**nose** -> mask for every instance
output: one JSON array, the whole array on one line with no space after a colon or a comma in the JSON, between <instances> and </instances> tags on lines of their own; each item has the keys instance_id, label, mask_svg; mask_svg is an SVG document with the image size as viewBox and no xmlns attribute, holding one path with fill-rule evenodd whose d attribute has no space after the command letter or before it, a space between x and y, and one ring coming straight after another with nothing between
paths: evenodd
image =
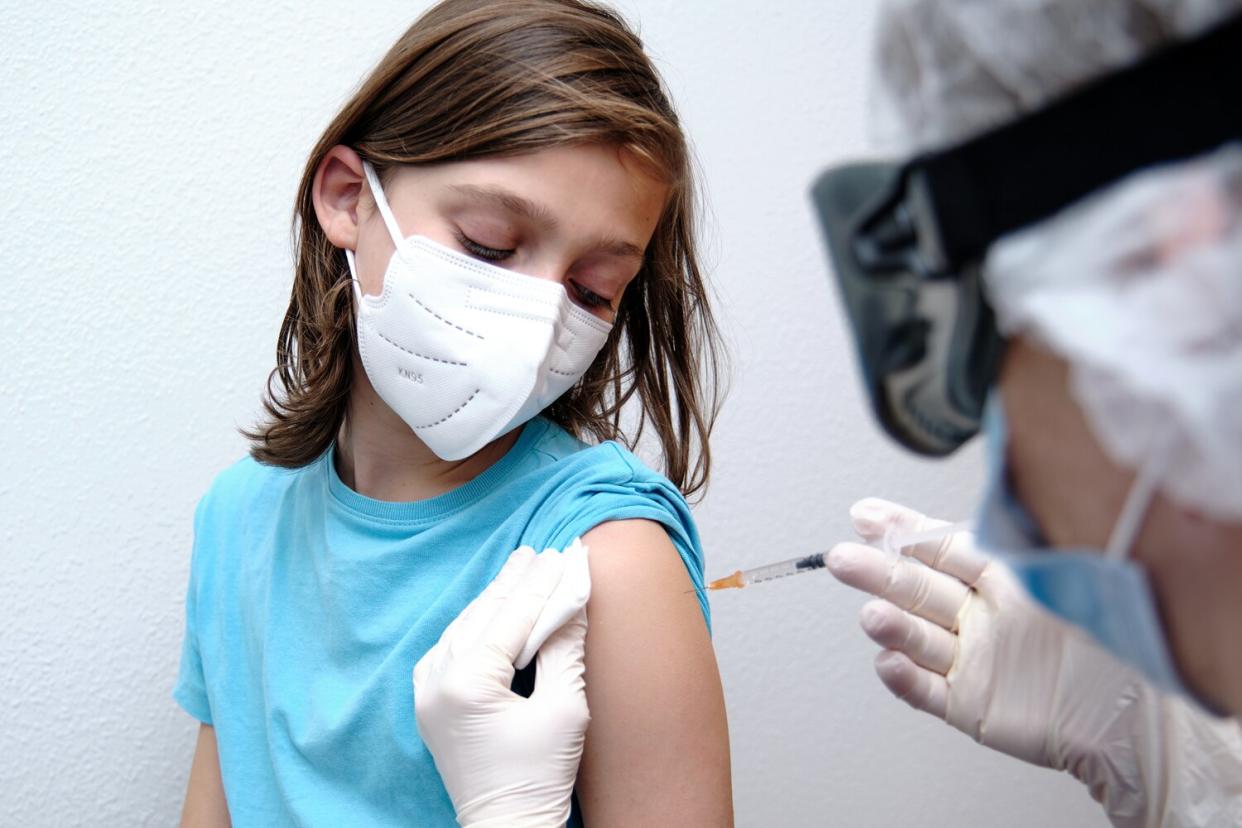
<instances>
[{"instance_id":1,"label":"nose","mask_svg":"<svg viewBox=\"0 0 1242 828\"><path fill-rule=\"evenodd\" d=\"M557 284L563 284L568 276L571 263L567 261L563 257L554 255L544 255L528 261L521 271L526 275Z\"/></svg>"}]
</instances>

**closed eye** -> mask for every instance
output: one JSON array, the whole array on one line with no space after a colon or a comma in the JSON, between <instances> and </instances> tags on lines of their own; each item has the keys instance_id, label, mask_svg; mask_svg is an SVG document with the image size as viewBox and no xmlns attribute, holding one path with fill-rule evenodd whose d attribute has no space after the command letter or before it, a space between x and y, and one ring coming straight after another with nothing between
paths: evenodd
<instances>
[{"instance_id":1,"label":"closed eye","mask_svg":"<svg viewBox=\"0 0 1242 828\"><path fill-rule=\"evenodd\" d=\"M514 253L515 249L500 249L488 247L478 243L458 231L457 240L466 252L475 257L490 262L499 262L505 260Z\"/></svg>"},{"instance_id":2,"label":"closed eye","mask_svg":"<svg viewBox=\"0 0 1242 828\"><path fill-rule=\"evenodd\" d=\"M500 263L509 258L515 252L514 248L506 249L494 248L478 243L458 230L456 234L457 241L468 254L490 263ZM570 280L571 294L579 304L592 311L603 309L612 310L612 300L593 291L575 281Z\"/></svg>"},{"instance_id":3,"label":"closed eye","mask_svg":"<svg viewBox=\"0 0 1242 828\"><path fill-rule=\"evenodd\" d=\"M579 302L588 308L592 309L605 308L611 309L612 303L610 299L604 297L577 283L571 281L572 288Z\"/></svg>"}]
</instances>

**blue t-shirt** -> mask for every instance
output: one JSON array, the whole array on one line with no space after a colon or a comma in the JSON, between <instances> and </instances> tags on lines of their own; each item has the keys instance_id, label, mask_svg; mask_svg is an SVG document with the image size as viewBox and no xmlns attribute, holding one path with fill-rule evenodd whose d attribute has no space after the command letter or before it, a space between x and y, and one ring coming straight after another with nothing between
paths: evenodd
<instances>
[{"instance_id":1,"label":"blue t-shirt","mask_svg":"<svg viewBox=\"0 0 1242 828\"><path fill-rule=\"evenodd\" d=\"M454 809L414 723L411 669L462 609L492 580L512 550L523 545L560 549L606 520L643 518L664 524L696 587L702 587L703 562L698 536L683 497L674 486L613 441L589 448L544 418L528 423L507 455L475 479L439 497L408 503L378 501L359 495L339 480L329 451L306 467L289 471L244 459L220 474L197 508L182 657L174 698L192 716L214 727L227 802L234 825L454 826ZM709 611L701 588L698 596L706 619Z\"/></svg>"}]
</instances>

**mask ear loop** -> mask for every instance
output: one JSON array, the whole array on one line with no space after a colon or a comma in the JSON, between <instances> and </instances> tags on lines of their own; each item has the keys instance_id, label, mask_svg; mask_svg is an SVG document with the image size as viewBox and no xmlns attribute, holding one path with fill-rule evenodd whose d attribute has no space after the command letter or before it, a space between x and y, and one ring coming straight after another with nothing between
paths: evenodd
<instances>
[{"instance_id":1,"label":"mask ear loop","mask_svg":"<svg viewBox=\"0 0 1242 828\"><path fill-rule=\"evenodd\" d=\"M374 200L395 247L400 250L403 246L403 238L401 231L391 210L376 173L370 162L363 160L363 170ZM346 248L345 253L356 299L361 303L363 296L357 272L355 251Z\"/></svg>"},{"instance_id":2,"label":"mask ear loop","mask_svg":"<svg viewBox=\"0 0 1242 828\"><path fill-rule=\"evenodd\" d=\"M360 309L363 296L360 283L357 274L355 255L353 250L346 248L345 253L350 274L354 294Z\"/></svg>"},{"instance_id":3,"label":"mask ear loop","mask_svg":"<svg viewBox=\"0 0 1242 828\"><path fill-rule=\"evenodd\" d=\"M1175 430L1170 428L1159 433L1154 441L1153 449L1141 466L1131 487L1111 533L1105 551L1105 557L1110 560L1122 560L1127 557L1141 526L1149 505L1156 491L1159 479L1167 468L1177 442Z\"/></svg>"},{"instance_id":4,"label":"mask ear loop","mask_svg":"<svg viewBox=\"0 0 1242 828\"><path fill-rule=\"evenodd\" d=\"M387 201L375 170L369 162L364 160L363 165L364 172L378 209L395 246L399 249L403 246L404 237Z\"/></svg>"}]
</instances>

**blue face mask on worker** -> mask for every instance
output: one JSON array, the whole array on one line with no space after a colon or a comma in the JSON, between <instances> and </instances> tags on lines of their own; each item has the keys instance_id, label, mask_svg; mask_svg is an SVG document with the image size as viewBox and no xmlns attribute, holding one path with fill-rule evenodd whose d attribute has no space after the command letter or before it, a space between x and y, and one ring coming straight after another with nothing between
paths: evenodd
<instances>
[{"instance_id":1,"label":"blue face mask on worker","mask_svg":"<svg viewBox=\"0 0 1242 828\"><path fill-rule=\"evenodd\" d=\"M987 488L976 525L976 537L980 547L1004 560L1035 600L1058 617L1088 632L1104 649L1142 674L1147 680L1166 691L1190 697L1206 709L1215 709L1185 685L1172 659L1146 571L1127 556L1155 488L1161 452L1156 452L1154 464L1140 471L1114 528L1108 550L1048 548L1035 522L1009 489L1004 466L1007 430L999 395L994 392L989 398L983 421L987 458Z\"/></svg>"}]
</instances>

